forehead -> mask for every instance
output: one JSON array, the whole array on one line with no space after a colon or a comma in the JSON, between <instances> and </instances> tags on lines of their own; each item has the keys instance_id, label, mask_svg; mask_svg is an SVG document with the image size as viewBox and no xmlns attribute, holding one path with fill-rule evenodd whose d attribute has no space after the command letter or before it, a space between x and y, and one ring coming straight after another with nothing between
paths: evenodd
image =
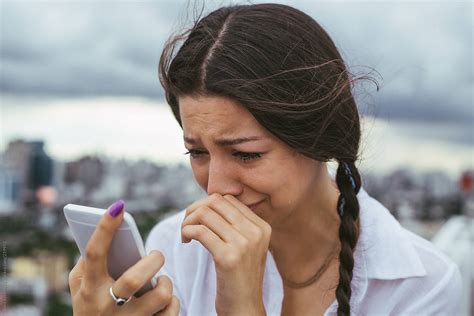
<instances>
[{"instance_id":1,"label":"forehead","mask_svg":"<svg viewBox=\"0 0 474 316\"><path fill-rule=\"evenodd\" d=\"M185 96L179 98L180 115L183 128L184 136L190 138L211 137L215 138L222 137L260 136L261 137L269 136L268 131L260 125L248 110L231 99L219 96Z\"/></svg>"}]
</instances>

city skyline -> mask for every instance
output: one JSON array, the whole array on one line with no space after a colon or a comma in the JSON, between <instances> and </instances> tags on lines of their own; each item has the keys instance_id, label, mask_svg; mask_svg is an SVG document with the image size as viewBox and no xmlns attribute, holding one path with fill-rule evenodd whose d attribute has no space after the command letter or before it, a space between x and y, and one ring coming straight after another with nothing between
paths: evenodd
<instances>
[{"instance_id":1,"label":"city skyline","mask_svg":"<svg viewBox=\"0 0 474 316\"><path fill-rule=\"evenodd\" d=\"M37 140L45 140L45 149L57 160L73 160L85 155L104 155L112 159L138 160L143 159L166 164L189 164L189 157L184 155L185 149L182 139L182 131L166 104L143 98L86 98L69 100L59 99L40 106L34 100L17 107L2 107L2 136L0 140L0 150L4 150L9 141L16 139ZM419 122L388 120L367 115L362 118L362 135L359 164L362 170L373 172L385 172L402 167L409 167L419 171L440 170L456 177L463 171L472 167L472 161L474 150L469 144L452 142L444 135L448 132L457 133L457 126L448 122L438 124L434 130L429 122L422 126Z\"/></svg>"}]
</instances>

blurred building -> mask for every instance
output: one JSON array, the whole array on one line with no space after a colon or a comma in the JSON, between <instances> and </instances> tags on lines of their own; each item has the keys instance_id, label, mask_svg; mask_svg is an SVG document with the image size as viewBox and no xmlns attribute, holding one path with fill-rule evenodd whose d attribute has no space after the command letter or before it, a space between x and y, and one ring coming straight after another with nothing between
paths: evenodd
<instances>
[{"instance_id":1,"label":"blurred building","mask_svg":"<svg viewBox=\"0 0 474 316\"><path fill-rule=\"evenodd\" d=\"M10 169L5 166L2 157L0 160L0 214L5 214L14 212L16 206L20 201L21 175L13 169Z\"/></svg>"},{"instance_id":2,"label":"blurred building","mask_svg":"<svg viewBox=\"0 0 474 316\"><path fill-rule=\"evenodd\" d=\"M458 182L462 210L462 214L472 219L474 218L474 170L465 170L461 175Z\"/></svg>"},{"instance_id":3,"label":"blurred building","mask_svg":"<svg viewBox=\"0 0 474 316\"><path fill-rule=\"evenodd\" d=\"M29 180L30 167L31 146L28 142L21 140L16 140L9 143L4 153L0 162L0 213L7 213L14 212L20 204L30 199L34 194L29 188L28 182Z\"/></svg>"},{"instance_id":4,"label":"blurred building","mask_svg":"<svg viewBox=\"0 0 474 316\"><path fill-rule=\"evenodd\" d=\"M40 140L35 141L15 140L8 143L7 147L1 157L0 164L0 214L6 215L12 213L16 215L29 212L39 224L45 228L50 228L54 227L56 220L50 209L55 205L57 197L56 183L54 178L55 162L44 150L44 142Z\"/></svg>"},{"instance_id":5,"label":"blurred building","mask_svg":"<svg viewBox=\"0 0 474 316\"><path fill-rule=\"evenodd\" d=\"M458 182L459 188L460 191L464 194L468 194L473 193L474 189L474 171L472 170L467 170L462 173Z\"/></svg>"},{"instance_id":6,"label":"blurred building","mask_svg":"<svg viewBox=\"0 0 474 316\"><path fill-rule=\"evenodd\" d=\"M5 287L8 291L6 298L6 311L2 311L1 316L40 316L44 314L47 304L47 283L44 277L40 276L28 279L24 278L18 278L9 276L2 281L7 283ZM17 304L15 302L16 298L20 298L22 302Z\"/></svg>"},{"instance_id":7,"label":"blurred building","mask_svg":"<svg viewBox=\"0 0 474 316\"><path fill-rule=\"evenodd\" d=\"M29 163L28 179L27 183L29 188L34 191L43 186L51 186L53 177L53 160L48 156L44 150L44 141L32 141L28 142L30 151L29 154L28 165Z\"/></svg>"},{"instance_id":8,"label":"blurred building","mask_svg":"<svg viewBox=\"0 0 474 316\"><path fill-rule=\"evenodd\" d=\"M99 188L102 182L105 171L104 162L99 157L89 156L85 156L78 160L66 163L64 173L64 177L63 179L66 184L79 184L83 187L82 198L83 203L86 204L91 203L91 196L95 190Z\"/></svg>"},{"instance_id":9,"label":"blurred building","mask_svg":"<svg viewBox=\"0 0 474 316\"><path fill-rule=\"evenodd\" d=\"M39 276L43 277L46 281L48 292L59 292L67 289L68 263L68 259L66 255L61 253L55 253L47 251L37 251L34 257L17 257L11 259L10 276L15 278L29 280L37 278Z\"/></svg>"}]
</instances>

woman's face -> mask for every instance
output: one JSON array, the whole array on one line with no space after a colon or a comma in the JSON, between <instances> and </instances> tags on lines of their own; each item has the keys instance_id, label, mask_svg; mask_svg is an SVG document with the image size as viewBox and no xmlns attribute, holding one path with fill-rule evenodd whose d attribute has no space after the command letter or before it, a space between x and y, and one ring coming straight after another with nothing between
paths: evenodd
<instances>
[{"instance_id":1,"label":"woman's face","mask_svg":"<svg viewBox=\"0 0 474 316\"><path fill-rule=\"evenodd\" d=\"M246 109L228 98L215 96L186 96L179 98L180 110L185 146L190 154L190 162L194 176L198 183L209 195L213 193L230 194L248 206L260 202L256 207L250 207L256 214L273 226L284 222L285 218L298 208L304 207L314 199L314 189L320 173L325 164L301 155L267 131Z\"/></svg>"}]
</instances>

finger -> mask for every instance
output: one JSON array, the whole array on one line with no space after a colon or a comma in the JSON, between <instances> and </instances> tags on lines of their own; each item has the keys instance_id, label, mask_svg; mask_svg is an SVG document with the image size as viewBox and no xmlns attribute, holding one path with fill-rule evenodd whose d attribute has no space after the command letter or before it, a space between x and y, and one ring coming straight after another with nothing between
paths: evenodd
<instances>
[{"instance_id":1,"label":"finger","mask_svg":"<svg viewBox=\"0 0 474 316\"><path fill-rule=\"evenodd\" d=\"M200 199L196 201L191 204L186 208L185 217L185 218L188 216L198 208L201 206L206 205L207 201L209 197L208 195L207 197Z\"/></svg>"},{"instance_id":2,"label":"finger","mask_svg":"<svg viewBox=\"0 0 474 316\"><path fill-rule=\"evenodd\" d=\"M108 276L107 263L108 252L111 242L116 231L122 222L124 211L124 202L120 200L111 205L102 217L96 227L96 228L87 244L85 254L85 274L84 276L85 282L89 282L93 283L102 280L104 276ZM115 217L110 214L111 212L116 214L120 211Z\"/></svg>"},{"instance_id":3,"label":"finger","mask_svg":"<svg viewBox=\"0 0 474 316\"><path fill-rule=\"evenodd\" d=\"M272 230L271 225L262 219L251 210L245 205L238 200L232 195L225 195L223 198L233 204L235 208L238 208L249 220L253 225L245 224L239 224L237 230L243 232L241 233L250 240L254 238L258 239L263 238L268 241L271 235Z\"/></svg>"},{"instance_id":4,"label":"finger","mask_svg":"<svg viewBox=\"0 0 474 316\"><path fill-rule=\"evenodd\" d=\"M162 316L178 316L180 311L180 302L176 295L175 297L174 294L171 301L171 302L165 309L155 314L155 315Z\"/></svg>"},{"instance_id":5,"label":"finger","mask_svg":"<svg viewBox=\"0 0 474 316\"><path fill-rule=\"evenodd\" d=\"M267 223L257 215L249 208L248 207L233 196L228 194L223 196L223 200L224 199L230 203L236 208L245 216L254 223L258 226L261 227Z\"/></svg>"},{"instance_id":6,"label":"finger","mask_svg":"<svg viewBox=\"0 0 474 316\"><path fill-rule=\"evenodd\" d=\"M144 257L127 270L116 280L112 286L112 289L115 295L119 297L130 297L143 287L161 268L164 264L165 260L161 252L154 250Z\"/></svg>"},{"instance_id":7,"label":"finger","mask_svg":"<svg viewBox=\"0 0 474 316\"><path fill-rule=\"evenodd\" d=\"M182 228L182 233L184 238L190 239L194 239L200 242L215 258L224 254L224 252L226 245L217 235L204 225L187 225Z\"/></svg>"},{"instance_id":8,"label":"finger","mask_svg":"<svg viewBox=\"0 0 474 316\"><path fill-rule=\"evenodd\" d=\"M192 204L188 207L186 211L185 218L194 212L198 209L203 206L209 206L217 212L232 225L239 223L241 223L246 219L242 212L241 212L231 203L226 199L224 199L219 193L214 193L206 198L197 201Z\"/></svg>"},{"instance_id":9,"label":"finger","mask_svg":"<svg viewBox=\"0 0 474 316\"><path fill-rule=\"evenodd\" d=\"M196 211L192 213L187 217L184 220L181 225L181 229L187 225L194 225L203 224L211 230L223 241L227 243L230 243L238 239L244 238L234 227L219 214L211 208L207 206L202 206ZM188 242L188 239L182 238L184 242Z\"/></svg>"},{"instance_id":10,"label":"finger","mask_svg":"<svg viewBox=\"0 0 474 316\"><path fill-rule=\"evenodd\" d=\"M231 225L243 236L250 237L254 236L255 232L262 230L265 225L269 226L245 205L232 195L228 195L222 196L217 194L210 199L208 206L225 218L231 218Z\"/></svg>"},{"instance_id":11,"label":"finger","mask_svg":"<svg viewBox=\"0 0 474 316\"><path fill-rule=\"evenodd\" d=\"M246 206L235 198L232 202L217 193L216 193L204 199L197 201L189 206L186 212L187 212L186 218L197 211L200 207L204 206L212 208L217 213L227 220L235 229L242 236L246 236L249 238L253 238L262 228L265 224L257 224L246 216L242 211L233 204L245 207L246 209ZM243 240L236 235L235 236L234 240L240 244ZM260 222L264 221L250 211L253 216L257 218ZM188 241L182 234L182 238L184 242Z\"/></svg>"},{"instance_id":12,"label":"finger","mask_svg":"<svg viewBox=\"0 0 474 316\"><path fill-rule=\"evenodd\" d=\"M69 274L68 280L71 296L73 298L80 288L84 272L84 261L82 257L81 258L80 256L78 261Z\"/></svg>"},{"instance_id":13,"label":"finger","mask_svg":"<svg viewBox=\"0 0 474 316\"><path fill-rule=\"evenodd\" d=\"M153 314L159 312L163 310L172 302L173 292L173 286L169 276L163 275L158 277L156 286L151 290L146 293L136 300L138 305L143 312L143 314Z\"/></svg>"}]
</instances>

